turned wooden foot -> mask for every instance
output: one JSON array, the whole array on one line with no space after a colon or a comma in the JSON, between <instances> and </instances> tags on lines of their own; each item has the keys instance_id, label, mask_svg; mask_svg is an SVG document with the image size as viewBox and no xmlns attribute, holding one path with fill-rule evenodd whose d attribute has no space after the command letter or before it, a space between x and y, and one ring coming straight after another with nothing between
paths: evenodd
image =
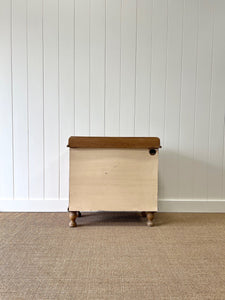
<instances>
[{"instance_id":1,"label":"turned wooden foot","mask_svg":"<svg viewBox=\"0 0 225 300\"><path fill-rule=\"evenodd\" d=\"M76 221L77 216L77 212L71 212L70 210L69 214L70 222L69 223L69 227L76 227L77 226Z\"/></svg>"},{"instance_id":2,"label":"turned wooden foot","mask_svg":"<svg viewBox=\"0 0 225 300\"><path fill-rule=\"evenodd\" d=\"M151 226L150 227L154 225L153 221L154 215L154 213L152 212L146 212L147 222L147 226Z\"/></svg>"}]
</instances>

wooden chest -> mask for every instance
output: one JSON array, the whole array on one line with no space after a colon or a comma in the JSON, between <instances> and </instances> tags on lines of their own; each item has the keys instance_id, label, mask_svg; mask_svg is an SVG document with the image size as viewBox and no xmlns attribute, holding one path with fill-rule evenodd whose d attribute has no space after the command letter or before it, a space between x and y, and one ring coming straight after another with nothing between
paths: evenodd
<instances>
[{"instance_id":1,"label":"wooden chest","mask_svg":"<svg viewBox=\"0 0 225 300\"><path fill-rule=\"evenodd\" d=\"M70 148L70 191L69 204L70 226L75 228L76 224L75 218L83 212L94 211L139 211L146 214L147 218L147 223L149 226L153 225L153 213L157 211L158 177L158 150L160 147L160 142L159 138L153 137L148 138L112 137L70 137L68 145Z\"/></svg>"}]
</instances>

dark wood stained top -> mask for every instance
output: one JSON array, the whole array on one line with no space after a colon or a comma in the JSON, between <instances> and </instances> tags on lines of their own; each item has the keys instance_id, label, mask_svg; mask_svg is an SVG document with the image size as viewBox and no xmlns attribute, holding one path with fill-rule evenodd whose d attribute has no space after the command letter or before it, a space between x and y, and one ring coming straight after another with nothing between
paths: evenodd
<instances>
[{"instance_id":1,"label":"dark wood stained top","mask_svg":"<svg viewBox=\"0 0 225 300\"><path fill-rule=\"evenodd\" d=\"M130 148L141 149L145 148L150 149L156 149L161 148L160 143L160 139L157 137L87 137L71 136L69 139L68 143L68 147L73 148Z\"/></svg>"}]
</instances>

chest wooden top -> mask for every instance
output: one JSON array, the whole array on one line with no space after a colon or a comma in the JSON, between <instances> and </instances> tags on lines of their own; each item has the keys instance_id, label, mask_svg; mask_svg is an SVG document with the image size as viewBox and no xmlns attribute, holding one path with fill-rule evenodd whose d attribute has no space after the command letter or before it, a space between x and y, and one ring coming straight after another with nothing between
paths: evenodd
<instances>
[{"instance_id":1,"label":"chest wooden top","mask_svg":"<svg viewBox=\"0 0 225 300\"><path fill-rule=\"evenodd\" d=\"M144 149L144 148L151 149L156 149L161 148L160 143L160 139L157 137L87 137L71 136L68 141L68 147L73 148L123 148Z\"/></svg>"}]
</instances>

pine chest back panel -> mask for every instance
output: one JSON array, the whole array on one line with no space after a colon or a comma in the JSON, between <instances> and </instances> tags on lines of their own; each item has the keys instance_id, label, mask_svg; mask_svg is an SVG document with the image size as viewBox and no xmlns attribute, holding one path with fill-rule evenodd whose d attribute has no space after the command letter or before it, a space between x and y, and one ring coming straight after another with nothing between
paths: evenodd
<instances>
[{"instance_id":1,"label":"pine chest back panel","mask_svg":"<svg viewBox=\"0 0 225 300\"><path fill-rule=\"evenodd\" d=\"M157 148L154 155L150 155L149 149L131 149L125 148L121 149L101 148L70 148L70 192L69 211L96 211L100 210L109 211L157 211L158 177L158 151Z\"/></svg>"}]
</instances>

